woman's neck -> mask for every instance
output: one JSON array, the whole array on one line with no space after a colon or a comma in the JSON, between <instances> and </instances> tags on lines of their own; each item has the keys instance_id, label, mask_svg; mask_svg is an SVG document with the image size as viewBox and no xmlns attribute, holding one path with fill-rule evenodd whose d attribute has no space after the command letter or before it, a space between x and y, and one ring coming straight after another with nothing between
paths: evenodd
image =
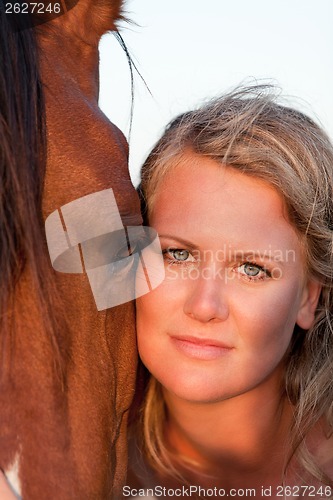
<instances>
[{"instance_id":1,"label":"woman's neck","mask_svg":"<svg viewBox=\"0 0 333 500\"><path fill-rule=\"evenodd\" d=\"M285 399L280 396L280 391L278 387L273 392L271 383L244 394L224 401L213 403L194 403L183 400L165 391L165 398L169 411L169 417L167 431L168 442L178 455L186 457L198 465L203 472L200 483L212 483L215 487L217 477L221 482L221 486L236 487L238 483L244 486L247 477L249 483L259 481L261 485L281 482L287 453L288 433L292 420L292 409ZM193 476L198 479L198 468ZM204 479L208 475L212 477Z\"/></svg>"}]
</instances>

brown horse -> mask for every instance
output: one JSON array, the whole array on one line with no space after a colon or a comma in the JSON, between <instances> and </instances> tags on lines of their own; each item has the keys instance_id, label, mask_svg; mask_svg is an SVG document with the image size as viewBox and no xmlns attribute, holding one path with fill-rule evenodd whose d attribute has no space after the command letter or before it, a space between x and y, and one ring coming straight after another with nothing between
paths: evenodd
<instances>
[{"instance_id":1,"label":"brown horse","mask_svg":"<svg viewBox=\"0 0 333 500\"><path fill-rule=\"evenodd\" d=\"M126 426L128 409L132 400L136 366L136 356L133 302L102 311L97 310L86 274L63 274L47 268L43 263L47 253L45 241L41 239L32 260L37 261L37 271L32 268L28 255L13 289L13 305L7 314L11 321L10 333L2 341L2 351L0 433L0 464L10 481L16 474L23 500L112 499L120 497L120 489L126 475ZM115 23L121 16L122 0L79 0L76 6L61 17L37 27L38 58L46 112L47 159L42 202L43 218L76 199L112 187L124 227L141 224L138 199L128 174L128 147L123 135L98 108L99 68L98 42L104 32L116 29ZM36 281L38 270L36 251L40 251L40 265L44 274ZM44 297L49 306L50 318L40 304Z\"/></svg>"}]
</instances>

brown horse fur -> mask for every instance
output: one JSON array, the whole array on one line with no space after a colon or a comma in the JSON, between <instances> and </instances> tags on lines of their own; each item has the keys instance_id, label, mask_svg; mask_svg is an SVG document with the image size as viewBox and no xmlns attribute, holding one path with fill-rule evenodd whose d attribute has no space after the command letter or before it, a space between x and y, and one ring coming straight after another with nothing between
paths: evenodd
<instances>
[{"instance_id":1,"label":"brown horse fur","mask_svg":"<svg viewBox=\"0 0 333 500\"><path fill-rule=\"evenodd\" d=\"M0 465L5 471L18 456L21 488L23 500L112 499L121 498L120 489L126 477L126 426L128 409L132 399L136 367L136 356L133 303L128 303L102 312L97 311L86 275L53 272L52 276L60 297L60 304L55 304L54 313L62 311L68 326L58 338L63 371L57 376L54 347L43 331L43 322L36 304L38 297L31 285L30 269L27 265L15 291L15 331L14 348L10 369L11 374L1 395L0 429L1 434ZM47 135L47 166L43 199L43 218L63 205L83 196L112 187L124 225L136 225L141 223L138 200L128 173L128 147L123 135L106 117L98 107L98 41L105 31L115 29L115 22L120 16L121 0L79 0L78 4L64 15L37 28L42 81L45 95Z\"/></svg>"}]
</instances>

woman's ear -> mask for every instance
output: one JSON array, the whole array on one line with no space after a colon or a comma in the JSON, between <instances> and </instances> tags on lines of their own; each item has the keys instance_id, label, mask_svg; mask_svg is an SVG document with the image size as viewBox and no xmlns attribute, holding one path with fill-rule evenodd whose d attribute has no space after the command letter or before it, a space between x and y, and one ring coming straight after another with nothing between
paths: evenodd
<instances>
[{"instance_id":1,"label":"woman's ear","mask_svg":"<svg viewBox=\"0 0 333 500\"><path fill-rule=\"evenodd\" d=\"M297 316L296 322L299 327L305 330L309 329L313 324L316 310L318 302L322 287L317 281L311 280L309 279L303 289L302 298Z\"/></svg>"}]
</instances>

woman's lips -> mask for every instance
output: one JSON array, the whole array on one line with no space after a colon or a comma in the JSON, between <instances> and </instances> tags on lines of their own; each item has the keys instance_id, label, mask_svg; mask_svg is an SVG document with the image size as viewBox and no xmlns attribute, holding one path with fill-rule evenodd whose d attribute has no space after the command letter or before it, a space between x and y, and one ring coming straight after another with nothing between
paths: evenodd
<instances>
[{"instance_id":1,"label":"woman's lips","mask_svg":"<svg viewBox=\"0 0 333 500\"><path fill-rule=\"evenodd\" d=\"M197 337L187 336L170 336L171 341L177 349L187 356L193 358L204 360L213 360L222 357L229 353L233 348L230 346L214 339L201 338Z\"/></svg>"}]
</instances>

